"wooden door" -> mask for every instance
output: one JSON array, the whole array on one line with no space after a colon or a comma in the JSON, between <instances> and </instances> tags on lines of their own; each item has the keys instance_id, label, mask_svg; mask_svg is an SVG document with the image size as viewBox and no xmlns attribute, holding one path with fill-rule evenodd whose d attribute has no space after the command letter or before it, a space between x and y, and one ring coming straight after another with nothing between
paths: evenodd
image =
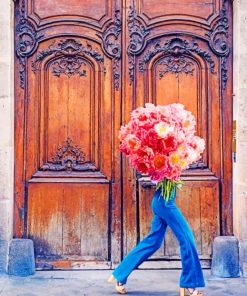
<instances>
[{"instance_id":1,"label":"wooden door","mask_svg":"<svg viewBox=\"0 0 247 296\"><path fill-rule=\"evenodd\" d=\"M109 268L119 261L148 231L151 217L150 204L154 188L148 178L135 172L119 153L117 136L120 125L128 121L131 110L148 102L163 104L181 102L196 115L198 134L205 138L207 147L202 160L184 173L185 186L183 192L179 193L178 202L193 228L202 260L210 260L212 240L218 234L232 234L231 173L232 60L231 49L232 36L231 31L232 9L230 1L220 0L181 1L151 0L136 1L124 0L53 0L18 0L16 4L15 44L16 48L15 89L15 237L28 237L34 240L37 266L41 268ZM172 234L168 233L164 245L146 265L154 267L169 262L167 266L175 266L179 256L178 246Z\"/></svg>"},{"instance_id":2,"label":"wooden door","mask_svg":"<svg viewBox=\"0 0 247 296\"><path fill-rule=\"evenodd\" d=\"M231 162L232 94L232 1L220 0L207 1L179 0L166 1L144 0L142 1L126 1L126 10L124 15L126 35L126 43L123 50L124 55L123 64L124 74L123 93L123 121L128 121L131 110L148 102L161 105L176 102L181 103L195 115L197 123L197 133L206 140L206 150L201 160L183 174L184 186L182 191L178 193L177 202L192 227L203 266L209 266L212 252L212 242L214 237L221 234L227 235L232 234L232 213ZM153 186L148 178L135 173L124 158L123 192L124 254L128 252L135 244L148 233L151 216L150 204L154 190ZM175 238L169 230L164 244L143 267L179 267L179 248Z\"/></svg>"},{"instance_id":3,"label":"wooden door","mask_svg":"<svg viewBox=\"0 0 247 296\"><path fill-rule=\"evenodd\" d=\"M81 268L87 265L100 268L110 268L110 261L120 261L120 161L117 138L120 122L120 55L121 7L117 1L53 0L19 0L16 5L16 117L15 207L15 236L32 238L34 242L37 263L40 268Z\"/></svg>"}]
</instances>

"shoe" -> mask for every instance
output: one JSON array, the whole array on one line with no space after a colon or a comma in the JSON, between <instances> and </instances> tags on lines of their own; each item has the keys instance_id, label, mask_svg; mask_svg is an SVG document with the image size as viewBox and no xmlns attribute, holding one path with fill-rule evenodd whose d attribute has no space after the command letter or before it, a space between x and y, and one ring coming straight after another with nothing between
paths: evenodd
<instances>
[{"instance_id":1,"label":"shoe","mask_svg":"<svg viewBox=\"0 0 247 296\"><path fill-rule=\"evenodd\" d=\"M202 291L200 291L196 289L190 288L192 289L188 288L180 288L180 296L203 296L203 295ZM189 290L193 290L192 292Z\"/></svg>"},{"instance_id":2,"label":"shoe","mask_svg":"<svg viewBox=\"0 0 247 296\"><path fill-rule=\"evenodd\" d=\"M124 285L117 281L113 275L111 275L108 280L108 283L114 283L116 282L115 288L118 293L121 294L127 294L126 290L124 286Z\"/></svg>"}]
</instances>

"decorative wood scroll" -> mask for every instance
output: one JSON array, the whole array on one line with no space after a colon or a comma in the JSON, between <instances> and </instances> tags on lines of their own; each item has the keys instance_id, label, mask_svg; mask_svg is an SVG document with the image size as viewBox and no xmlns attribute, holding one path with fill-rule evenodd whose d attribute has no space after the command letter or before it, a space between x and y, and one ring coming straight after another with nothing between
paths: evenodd
<instances>
[{"instance_id":1,"label":"decorative wood scroll","mask_svg":"<svg viewBox=\"0 0 247 296\"><path fill-rule=\"evenodd\" d=\"M97 61L103 63L104 58L99 52L92 48L91 44L87 43L86 46L77 41L73 39L66 39L59 42L57 46L53 47L55 41L50 45L48 49L39 52L36 58L32 63L32 68L34 72L38 69L38 62L42 61L46 57L50 55L59 56L61 55L63 61L66 61L63 65L65 72L71 74L78 72L78 67L80 68L81 63L78 61L81 60L81 56L87 55L93 58ZM53 73L58 73L58 70L53 68ZM85 72L79 72L80 75L85 75Z\"/></svg>"},{"instance_id":2,"label":"decorative wood scroll","mask_svg":"<svg viewBox=\"0 0 247 296\"><path fill-rule=\"evenodd\" d=\"M229 21L227 14L227 9L226 4L227 0L223 0L223 4L222 8L220 12L220 16L216 23L214 25L210 32L206 35L210 37L209 43L210 47L216 55L221 57L221 79L222 89L225 91L228 78L227 69L226 62L227 64L227 57L229 56L230 50L227 40L228 39Z\"/></svg>"},{"instance_id":3,"label":"decorative wood scroll","mask_svg":"<svg viewBox=\"0 0 247 296\"><path fill-rule=\"evenodd\" d=\"M38 41L45 35L41 32L37 33L34 25L30 20L25 17L26 6L25 5L25 0L22 0L21 4L21 8L20 11L17 11L17 19L18 19L16 27L16 54L18 58L19 62L19 73L20 85L24 90L25 84L26 61L26 58L30 56L36 51L38 45Z\"/></svg>"},{"instance_id":4,"label":"decorative wood scroll","mask_svg":"<svg viewBox=\"0 0 247 296\"><path fill-rule=\"evenodd\" d=\"M129 13L127 21L128 28L129 34L129 44L127 50L129 62L129 70L130 82L132 83L134 80L135 63L134 62L135 58L133 57L138 54L144 49L145 45L145 38L149 33L149 32L144 26L138 18L134 7L130 6L129 9Z\"/></svg>"},{"instance_id":5,"label":"decorative wood scroll","mask_svg":"<svg viewBox=\"0 0 247 296\"><path fill-rule=\"evenodd\" d=\"M209 52L201 50L199 46L194 40L191 44L186 40L183 40L179 38L174 38L167 41L166 41L162 46L160 40L156 41L152 49L149 50L140 61L139 64L139 69L142 73L146 70L146 66L153 57L160 53L174 56L190 55L193 53L195 53L202 57L202 58L208 62L211 72L214 73L215 64Z\"/></svg>"},{"instance_id":6,"label":"decorative wood scroll","mask_svg":"<svg viewBox=\"0 0 247 296\"><path fill-rule=\"evenodd\" d=\"M55 155L52 159L52 161L50 162L45 163L41 168L41 170L46 171L67 171L65 172L69 173L72 171L94 171L97 169L94 163L86 162L85 159L85 155L84 153L78 145L72 146L71 144L72 140L68 137L63 146L59 146Z\"/></svg>"},{"instance_id":7,"label":"decorative wood scroll","mask_svg":"<svg viewBox=\"0 0 247 296\"><path fill-rule=\"evenodd\" d=\"M105 31L102 37L100 34L96 34L103 39L103 47L107 55L111 58L113 58L113 71L114 83L115 89L119 90L120 80L120 67L119 63L121 56L122 52L121 51L121 39L122 23L119 10L116 10L115 13L114 18L106 27Z\"/></svg>"},{"instance_id":8,"label":"decorative wood scroll","mask_svg":"<svg viewBox=\"0 0 247 296\"><path fill-rule=\"evenodd\" d=\"M220 12L220 16L216 23L215 23L213 27L208 35L210 39L209 43L212 50L218 55L225 55L229 54L229 46L227 42L229 25L229 21L227 16L226 1L223 1L223 6Z\"/></svg>"}]
</instances>

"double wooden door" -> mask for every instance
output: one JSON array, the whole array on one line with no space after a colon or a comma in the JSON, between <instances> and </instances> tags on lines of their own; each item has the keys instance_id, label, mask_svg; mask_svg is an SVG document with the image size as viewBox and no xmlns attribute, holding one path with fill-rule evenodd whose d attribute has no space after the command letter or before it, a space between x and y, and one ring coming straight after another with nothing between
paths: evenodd
<instances>
[{"instance_id":1,"label":"double wooden door","mask_svg":"<svg viewBox=\"0 0 247 296\"><path fill-rule=\"evenodd\" d=\"M15 237L28 237L34 241L37 266L41 268L102 268L114 266L148 231L151 217L150 204L154 188L150 180L134 171L119 151L118 131L121 125L129 120L131 110L148 102L160 105L178 101L194 113L197 121L197 133L206 140L206 150L201 160L184 173L185 187L178 195L178 203L193 229L202 262L210 264L212 239L219 234L228 235L232 234L231 167L232 87L232 1L222 0L159 0L52 0L18 0L15 6L15 46L16 50L15 69L15 208L14 227ZM179 259L179 248L173 235L168 231L163 247L142 267L176 266Z\"/></svg>"}]
</instances>

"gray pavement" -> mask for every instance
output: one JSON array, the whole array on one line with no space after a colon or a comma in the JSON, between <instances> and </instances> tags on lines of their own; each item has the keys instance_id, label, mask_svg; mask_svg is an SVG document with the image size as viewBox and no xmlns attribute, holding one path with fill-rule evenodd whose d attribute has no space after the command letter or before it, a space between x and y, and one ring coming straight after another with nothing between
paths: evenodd
<instances>
[{"instance_id":1,"label":"gray pavement","mask_svg":"<svg viewBox=\"0 0 247 296\"><path fill-rule=\"evenodd\" d=\"M83 296L118 295L115 291L113 285L108 284L106 280L111 273L110 270L85 270L81 271L37 271L34 276L26 277L17 277L4 275L0 276L0 296L70 296L79 295ZM126 286L129 295L156 296L179 296L178 279L179 281L180 270L135 270L131 275ZM206 282L206 288L203 289L205 296L247 296L247 278L235 278L225 279L215 278L210 275L210 270L204 270Z\"/></svg>"}]
</instances>

